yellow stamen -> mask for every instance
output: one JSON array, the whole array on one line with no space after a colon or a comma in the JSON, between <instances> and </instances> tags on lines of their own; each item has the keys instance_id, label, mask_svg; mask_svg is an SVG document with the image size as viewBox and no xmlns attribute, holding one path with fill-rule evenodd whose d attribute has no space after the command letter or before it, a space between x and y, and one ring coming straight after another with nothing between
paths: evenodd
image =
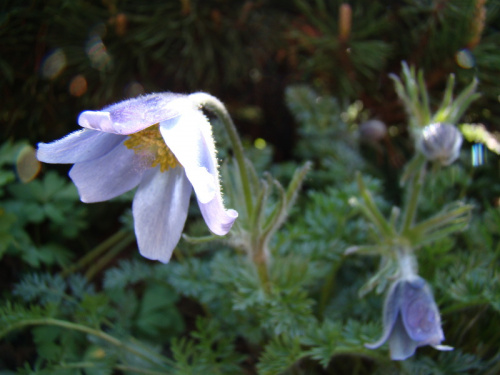
<instances>
[{"instance_id":1,"label":"yellow stamen","mask_svg":"<svg viewBox=\"0 0 500 375\"><path fill-rule=\"evenodd\" d=\"M181 165L180 164L175 156L167 146L159 130L159 124L154 125L136 133L129 135L129 138L123 143L127 148L131 149L144 160L151 163L151 167L155 167L159 165L161 172L165 172L170 168L174 168Z\"/></svg>"}]
</instances>

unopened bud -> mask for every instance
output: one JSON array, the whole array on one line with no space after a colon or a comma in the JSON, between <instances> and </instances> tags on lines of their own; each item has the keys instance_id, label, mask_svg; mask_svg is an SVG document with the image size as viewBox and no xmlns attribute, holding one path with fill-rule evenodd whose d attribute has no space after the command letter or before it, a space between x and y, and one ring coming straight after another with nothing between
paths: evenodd
<instances>
[{"instance_id":1,"label":"unopened bud","mask_svg":"<svg viewBox=\"0 0 500 375\"><path fill-rule=\"evenodd\" d=\"M364 122L359 126L359 130L360 138L363 142L371 143L375 143L380 141L386 136L387 132L386 124L379 120L373 119Z\"/></svg>"},{"instance_id":2,"label":"unopened bud","mask_svg":"<svg viewBox=\"0 0 500 375\"><path fill-rule=\"evenodd\" d=\"M384 331L382 337L376 343L364 345L370 349L376 349L388 340L392 360L404 360L412 356L418 347L430 345L439 350L445 351L454 349L441 343L444 339L439 312L431 291L425 280L415 275L397 280L391 287L384 304L383 319Z\"/></svg>"},{"instance_id":3,"label":"unopened bud","mask_svg":"<svg viewBox=\"0 0 500 375\"><path fill-rule=\"evenodd\" d=\"M434 123L423 128L417 146L427 159L431 161L436 161L446 166L451 164L458 158L463 139L462 135L455 125L445 123Z\"/></svg>"}]
</instances>

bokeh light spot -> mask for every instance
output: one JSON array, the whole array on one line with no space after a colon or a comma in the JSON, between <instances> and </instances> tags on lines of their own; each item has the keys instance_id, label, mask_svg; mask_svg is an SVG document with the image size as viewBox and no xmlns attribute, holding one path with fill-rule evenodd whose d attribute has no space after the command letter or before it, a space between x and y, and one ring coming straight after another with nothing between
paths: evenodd
<instances>
[{"instance_id":1,"label":"bokeh light spot","mask_svg":"<svg viewBox=\"0 0 500 375\"><path fill-rule=\"evenodd\" d=\"M127 16L123 13L118 13L115 18L114 20L115 26L115 31L117 35L122 36L126 34L128 22Z\"/></svg>"},{"instance_id":2,"label":"bokeh light spot","mask_svg":"<svg viewBox=\"0 0 500 375\"><path fill-rule=\"evenodd\" d=\"M36 155L36 150L32 147L27 145L21 149L16 160L16 168L19 179L24 183L26 183L34 179L38 174L41 168L41 163L37 160Z\"/></svg>"},{"instance_id":3,"label":"bokeh light spot","mask_svg":"<svg viewBox=\"0 0 500 375\"><path fill-rule=\"evenodd\" d=\"M457 63L461 68L468 69L474 67L475 63L474 57L470 51L466 49L462 49L455 54L455 59Z\"/></svg>"},{"instance_id":4,"label":"bokeh light spot","mask_svg":"<svg viewBox=\"0 0 500 375\"><path fill-rule=\"evenodd\" d=\"M398 127L393 125L388 128L388 132L391 137L396 137L399 133L399 129Z\"/></svg>"},{"instance_id":5,"label":"bokeh light spot","mask_svg":"<svg viewBox=\"0 0 500 375\"><path fill-rule=\"evenodd\" d=\"M477 167L484 164L485 160L485 153L484 148L482 144L476 144L472 145L471 155L472 159L472 166Z\"/></svg>"},{"instance_id":6,"label":"bokeh light spot","mask_svg":"<svg viewBox=\"0 0 500 375\"><path fill-rule=\"evenodd\" d=\"M262 74L260 70L256 68L254 68L250 70L249 75L251 80L255 83L257 83L261 81L262 79Z\"/></svg>"},{"instance_id":7,"label":"bokeh light spot","mask_svg":"<svg viewBox=\"0 0 500 375\"><path fill-rule=\"evenodd\" d=\"M89 38L86 44L86 52L91 62L92 66L100 71L105 71L112 64L111 58L102 39L102 38L106 33L106 28L104 24L98 24L93 28L89 34Z\"/></svg>"},{"instance_id":8,"label":"bokeh light spot","mask_svg":"<svg viewBox=\"0 0 500 375\"><path fill-rule=\"evenodd\" d=\"M76 75L71 81L69 85L69 91L72 96L74 96L78 97L83 95L87 90L87 81L83 75Z\"/></svg>"},{"instance_id":9,"label":"bokeh light spot","mask_svg":"<svg viewBox=\"0 0 500 375\"><path fill-rule=\"evenodd\" d=\"M62 50L63 49L56 49L46 56L42 64L41 68L41 72L42 76L49 79L53 79L57 77L62 71L65 67L67 62L66 60L66 56Z\"/></svg>"},{"instance_id":10,"label":"bokeh light spot","mask_svg":"<svg viewBox=\"0 0 500 375\"><path fill-rule=\"evenodd\" d=\"M125 96L128 97L133 98L131 97L136 97L145 93L145 89L144 89L143 85L138 82L134 81L131 81L125 88Z\"/></svg>"},{"instance_id":11,"label":"bokeh light spot","mask_svg":"<svg viewBox=\"0 0 500 375\"><path fill-rule=\"evenodd\" d=\"M260 150L262 150L267 146L267 142L263 139L261 138L256 138L254 142L254 147Z\"/></svg>"}]
</instances>

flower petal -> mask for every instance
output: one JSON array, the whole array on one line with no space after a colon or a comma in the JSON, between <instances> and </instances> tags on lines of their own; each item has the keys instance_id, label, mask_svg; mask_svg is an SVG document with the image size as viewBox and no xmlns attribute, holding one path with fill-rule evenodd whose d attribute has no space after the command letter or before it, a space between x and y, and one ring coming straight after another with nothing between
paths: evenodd
<instances>
[{"instance_id":1,"label":"flower petal","mask_svg":"<svg viewBox=\"0 0 500 375\"><path fill-rule=\"evenodd\" d=\"M417 145L420 149L427 159L440 161L442 165L447 166L454 162L459 156L463 138L461 133L455 125L446 123L435 123L426 126L422 129L419 141Z\"/></svg>"},{"instance_id":2,"label":"flower petal","mask_svg":"<svg viewBox=\"0 0 500 375\"><path fill-rule=\"evenodd\" d=\"M440 344L444 339L444 335L441 326L441 321L439 312L431 291L425 280L417 276L414 279L404 282L402 286L402 297L403 301L401 311L403 322L408 334L413 340L417 341L419 346L431 344L436 345Z\"/></svg>"},{"instance_id":3,"label":"flower petal","mask_svg":"<svg viewBox=\"0 0 500 375\"><path fill-rule=\"evenodd\" d=\"M228 233L238 216L238 212L232 209L225 210L221 197L218 194L215 198L207 203L203 203L198 200L199 207L203 217L205 221L211 232L217 235L222 236Z\"/></svg>"},{"instance_id":4,"label":"flower petal","mask_svg":"<svg viewBox=\"0 0 500 375\"><path fill-rule=\"evenodd\" d=\"M236 211L225 209L222 200L215 151L215 146L209 122L202 112L192 105L186 105L182 110L183 115L160 123L160 131L167 145L184 168L187 176L195 191L202 214L208 227L214 234L223 235L227 233L238 215Z\"/></svg>"},{"instance_id":5,"label":"flower petal","mask_svg":"<svg viewBox=\"0 0 500 375\"><path fill-rule=\"evenodd\" d=\"M400 311L401 301L400 295L401 297L401 282L402 281L398 280L392 284L389 290L384 304L383 313L383 333L381 338L377 342L369 344L365 344L365 348L366 347L370 349L375 349L379 347L387 341L391 335L398 317Z\"/></svg>"},{"instance_id":6,"label":"flower petal","mask_svg":"<svg viewBox=\"0 0 500 375\"><path fill-rule=\"evenodd\" d=\"M124 137L113 134L109 134L89 129L84 129L69 134L63 138L50 143L38 143L37 159L45 163L62 164L73 164L98 158L106 154L123 141Z\"/></svg>"},{"instance_id":7,"label":"flower petal","mask_svg":"<svg viewBox=\"0 0 500 375\"><path fill-rule=\"evenodd\" d=\"M187 101L185 95L170 93L155 93L123 101L104 108L100 111L85 111L81 113L78 119L79 125L86 128L98 130L105 132L125 135L135 133L148 127L166 120L176 117L180 115L179 106L175 103Z\"/></svg>"},{"instance_id":8,"label":"flower petal","mask_svg":"<svg viewBox=\"0 0 500 375\"><path fill-rule=\"evenodd\" d=\"M97 159L75 164L69 173L69 175L77 187L81 200L87 203L98 202L108 200L120 195L130 190L138 185L145 170L149 168L148 164L141 161L140 157L134 153L134 151L120 144L107 154Z\"/></svg>"},{"instance_id":9,"label":"flower petal","mask_svg":"<svg viewBox=\"0 0 500 375\"><path fill-rule=\"evenodd\" d=\"M140 253L146 258L167 263L170 259L172 253L180 238L187 216L189 201L192 189L183 168L177 167L163 173L156 168L146 173L134 197L133 206L134 225Z\"/></svg>"},{"instance_id":10,"label":"flower petal","mask_svg":"<svg viewBox=\"0 0 500 375\"><path fill-rule=\"evenodd\" d=\"M218 182L217 163L214 150L214 142L212 137L206 138L204 132L200 129L203 127L211 126L205 116L198 110L193 107L184 110L183 115L160 123L160 131L167 145L174 154L180 163L185 169L188 178L192 184L198 199L205 203L213 199L218 188Z\"/></svg>"},{"instance_id":11,"label":"flower petal","mask_svg":"<svg viewBox=\"0 0 500 375\"><path fill-rule=\"evenodd\" d=\"M389 339L390 357L394 360L404 360L410 357L414 354L417 347L417 343L411 339L406 330L400 316L398 316Z\"/></svg>"},{"instance_id":12,"label":"flower petal","mask_svg":"<svg viewBox=\"0 0 500 375\"><path fill-rule=\"evenodd\" d=\"M453 347L446 345L430 345L435 349L441 351L453 351L454 349Z\"/></svg>"}]
</instances>

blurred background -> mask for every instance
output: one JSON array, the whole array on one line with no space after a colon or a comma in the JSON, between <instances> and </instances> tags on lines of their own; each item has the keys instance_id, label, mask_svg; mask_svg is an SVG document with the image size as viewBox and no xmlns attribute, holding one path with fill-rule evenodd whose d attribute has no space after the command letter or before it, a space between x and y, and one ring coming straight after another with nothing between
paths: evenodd
<instances>
[{"instance_id":1,"label":"blurred background","mask_svg":"<svg viewBox=\"0 0 500 375\"><path fill-rule=\"evenodd\" d=\"M76 119L81 110L97 109L122 99L156 91L192 92L205 90L218 97L228 105L241 132L252 141L260 137L275 147L275 157L281 160L290 158L297 128L284 102L284 90L290 84L307 83L323 94L330 94L345 104L357 103L366 118L381 120L390 131L389 140L405 133L406 117L401 105L396 98L388 73L399 74L402 60L425 71L425 80L430 91L441 92L449 73L456 73L459 86L478 76L483 96L468 113L467 122L480 122L494 132L500 117L500 88L497 82L500 64L499 39L499 5L493 1L386 0L374 2L358 0L343 3L339 1L227 1L223 0L135 1L119 0L87 1L50 1L3 0L1 7L0 49L1 97L0 118L3 139L28 138L31 143L53 140L77 128ZM357 118L353 121L359 123L367 119Z\"/></svg>"}]
</instances>

